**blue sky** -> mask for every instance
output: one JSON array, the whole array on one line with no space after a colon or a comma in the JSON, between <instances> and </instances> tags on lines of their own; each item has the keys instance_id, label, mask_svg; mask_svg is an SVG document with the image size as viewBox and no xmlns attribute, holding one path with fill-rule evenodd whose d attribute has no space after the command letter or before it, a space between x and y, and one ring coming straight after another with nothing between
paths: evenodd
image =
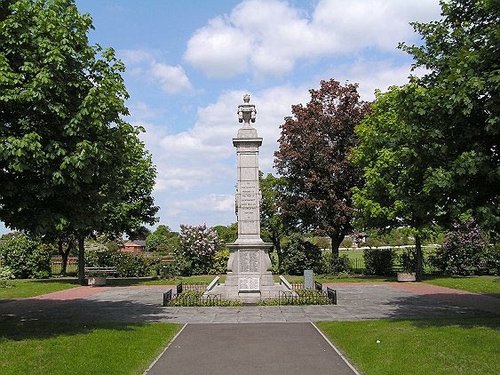
<instances>
[{"instance_id":1,"label":"blue sky","mask_svg":"<svg viewBox=\"0 0 500 375\"><path fill-rule=\"evenodd\" d=\"M359 83L362 99L371 100L375 89L385 90L389 85L405 83L410 73L411 58L396 48L399 41L418 43L419 39L407 22L439 19L440 12L438 0L328 0L321 1L237 0L147 0L76 0L79 10L92 16L95 29L90 35L91 43L114 48L127 67L124 77L130 96L128 103L130 113L129 122L143 126L147 131L142 137L153 156L158 172L154 194L156 203L160 208L160 222L176 229L182 224L228 225L234 221L235 152L231 142L238 129L236 111L244 93L250 93L257 108L256 127L264 142L261 148L261 170L271 172L280 126L285 116L291 115L291 105L309 101L309 89L319 87L320 80L334 79Z\"/></svg>"}]
</instances>

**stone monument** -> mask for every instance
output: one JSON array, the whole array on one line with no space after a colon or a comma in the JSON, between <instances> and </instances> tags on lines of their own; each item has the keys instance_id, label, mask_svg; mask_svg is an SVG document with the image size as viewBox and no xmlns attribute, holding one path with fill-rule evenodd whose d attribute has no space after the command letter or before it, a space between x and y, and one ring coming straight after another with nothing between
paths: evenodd
<instances>
[{"instance_id":1,"label":"stone monument","mask_svg":"<svg viewBox=\"0 0 500 375\"><path fill-rule=\"evenodd\" d=\"M259 186L259 149L263 139L258 137L257 130L250 124L255 122L256 116L255 105L249 103L250 95L244 95L244 104L238 106L238 119L242 125L233 141L237 156L237 186L235 204L235 209L238 225L238 238L233 244L229 244L230 254L226 279L226 286L238 286L238 293L260 293L262 287L274 285L271 269L272 267L268 252L273 245L262 241L260 235L260 208L261 194Z\"/></svg>"},{"instance_id":2,"label":"stone monument","mask_svg":"<svg viewBox=\"0 0 500 375\"><path fill-rule=\"evenodd\" d=\"M268 251L272 248L272 243L265 243L260 236L260 208L261 194L259 186L259 148L262 144L262 138L258 137L257 131L252 125L256 119L256 113L255 105L250 104L250 95L245 95L243 99L244 103L238 106L238 119L242 125L233 141L237 156L237 188L235 198L235 209L238 225L238 236L236 241L228 246L230 253L225 284L218 285L206 293L211 294L221 294L223 298L237 298L243 301L251 302L263 298L275 297L283 287L279 284L274 284L272 272L272 266Z\"/></svg>"}]
</instances>

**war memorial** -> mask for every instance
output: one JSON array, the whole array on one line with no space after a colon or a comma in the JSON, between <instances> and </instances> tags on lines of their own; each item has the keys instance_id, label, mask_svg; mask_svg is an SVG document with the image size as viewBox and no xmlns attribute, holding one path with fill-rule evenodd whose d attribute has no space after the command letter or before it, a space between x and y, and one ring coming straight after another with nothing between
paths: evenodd
<instances>
[{"instance_id":1,"label":"war memorial","mask_svg":"<svg viewBox=\"0 0 500 375\"><path fill-rule=\"evenodd\" d=\"M218 278L208 287L207 295L220 295L225 299L238 299L244 302L256 302L262 298L272 298L277 297L280 291L291 291L286 285L274 283L272 272L272 266L269 254L272 244L264 242L260 235L260 208L261 194L259 186L259 148L264 140L258 136L257 131L252 125L256 120L256 109L254 104L250 104L250 95L245 95L243 99L244 103L238 106L238 120L242 125L233 141L237 157L237 187L235 199L235 209L238 226L238 236L235 242L228 245L230 253L225 284L217 284Z\"/></svg>"}]
</instances>

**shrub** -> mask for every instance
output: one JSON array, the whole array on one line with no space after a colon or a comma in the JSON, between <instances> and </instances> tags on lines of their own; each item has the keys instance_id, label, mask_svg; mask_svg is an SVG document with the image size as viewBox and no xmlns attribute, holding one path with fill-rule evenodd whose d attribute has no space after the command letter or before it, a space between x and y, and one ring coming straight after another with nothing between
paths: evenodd
<instances>
[{"instance_id":1,"label":"shrub","mask_svg":"<svg viewBox=\"0 0 500 375\"><path fill-rule=\"evenodd\" d=\"M401 253L395 256L395 257L401 268L403 272L416 272L417 262L416 254L414 249L404 249Z\"/></svg>"},{"instance_id":2,"label":"shrub","mask_svg":"<svg viewBox=\"0 0 500 375\"><path fill-rule=\"evenodd\" d=\"M47 278L51 276L50 258L50 254L39 241L34 240L22 234L16 234L6 238L0 242L0 262L5 266L10 268L15 277L20 279L31 278Z\"/></svg>"},{"instance_id":3,"label":"shrub","mask_svg":"<svg viewBox=\"0 0 500 375\"><path fill-rule=\"evenodd\" d=\"M88 251L86 258L86 266L103 267L116 267L118 276L123 277L138 277L151 275L153 269L157 261L156 259L149 259L141 255L138 255L123 253L119 251L104 249L100 249L102 250Z\"/></svg>"},{"instance_id":4,"label":"shrub","mask_svg":"<svg viewBox=\"0 0 500 375\"><path fill-rule=\"evenodd\" d=\"M351 271L351 266L350 261L347 255L345 253L337 258L333 258L331 252L324 252L322 256L322 268L321 273L328 274L334 274L334 275L347 273L348 275Z\"/></svg>"},{"instance_id":5,"label":"shrub","mask_svg":"<svg viewBox=\"0 0 500 375\"><path fill-rule=\"evenodd\" d=\"M212 267L209 271L209 274L218 275L224 273L226 273L228 261L230 253L228 248L226 247L223 248L219 250L214 254Z\"/></svg>"},{"instance_id":6,"label":"shrub","mask_svg":"<svg viewBox=\"0 0 500 375\"><path fill-rule=\"evenodd\" d=\"M388 275L392 274L392 269L394 257L394 253L393 249L365 249L363 255L364 260L365 264L365 273L369 275Z\"/></svg>"},{"instance_id":7,"label":"shrub","mask_svg":"<svg viewBox=\"0 0 500 375\"><path fill-rule=\"evenodd\" d=\"M117 265L117 271L119 276L124 277L137 277L150 276L152 272L152 259L147 258L141 255L138 255L122 253L119 259L121 259Z\"/></svg>"},{"instance_id":8,"label":"shrub","mask_svg":"<svg viewBox=\"0 0 500 375\"><path fill-rule=\"evenodd\" d=\"M7 285L7 281L11 279L15 278L14 274L10 268L8 267L4 267L0 266L0 287L6 287Z\"/></svg>"},{"instance_id":9,"label":"shrub","mask_svg":"<svg viewBox=\"0 0 500 375\"><path fill-rule=\"evenodd\" d=\"M322 253L320 248L308 241L304 241L299 235L292 235L289 242L284 249L284 257L282 267L287 274L294 275L301 275L305 269L311 269L317 273L322 273Z\"/></svg>"},{"instance_id":10,"label":"shrub","mask_svg":"<svg viewBox=\"0 0 500 375\"><path fill-rule=\"evenodd\" d=\"M204 225L197 226L181 225L180 239L181 243L180 250L176 253L176 257L182 267L182 274L206 274L214 270L215 264L215 256L221 248L221 243L215 230Z\"/></svg>"},{"instance_id":11,"label":"shrub","mask_svg":"<svg viewBox=\"0 0 500 375\"><path fill-rule=\"evenodd\" d=\"M486 248L483 254L481 261L481 269L483 273L491 275L500 275L500 242L493 245L491 245Z\"/></svg>"},{"instance_id":12,"label":"shrub","mask_svg":"<svg viewBox=\"0 0 500 375\"><path fill-rule=\"evenodd\" d=\"M204 292L198 291L187 291L178 295L173 299L171 301L169 305L172 306L181 306L185 307L200 306L216 306L220 307L235 306L241 306L241 302L238 300L229 300L214 298L214 296L208 298L203 296Z\"/></svg>"},{"instance_id":13,"label":"shrub","mask_svg":"<svg viewBox=\"0 0 500 375\"><path fill-rule=\"evenodd\" d=\"M485 253L487 243L477 224L472 219L468 221L454 225L452 230L447 233L442 246L437 250L435 255L432 259L435 266L441 271L448 274L457 275L472 275L480 270L483 257Z\"/></svg>"}]
</instances>

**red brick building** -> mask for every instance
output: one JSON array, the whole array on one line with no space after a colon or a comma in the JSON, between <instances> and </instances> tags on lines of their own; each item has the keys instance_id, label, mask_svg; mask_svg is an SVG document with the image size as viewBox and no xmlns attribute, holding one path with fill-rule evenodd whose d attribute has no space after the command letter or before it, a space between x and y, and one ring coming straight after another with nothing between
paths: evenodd
<instances>
[{"instance_id":1,"label":"red brick building","mask_svg":"<svg viewBox=\"0 0 500 375\"><path fill-rule=\"evenodd\" d=\"M145 241L139 240L135 240L133 241L128 241L124 243L121 249L121 251L125 252L134 253L141 253L145 251Z\"/></svg>"}]
</instances>

